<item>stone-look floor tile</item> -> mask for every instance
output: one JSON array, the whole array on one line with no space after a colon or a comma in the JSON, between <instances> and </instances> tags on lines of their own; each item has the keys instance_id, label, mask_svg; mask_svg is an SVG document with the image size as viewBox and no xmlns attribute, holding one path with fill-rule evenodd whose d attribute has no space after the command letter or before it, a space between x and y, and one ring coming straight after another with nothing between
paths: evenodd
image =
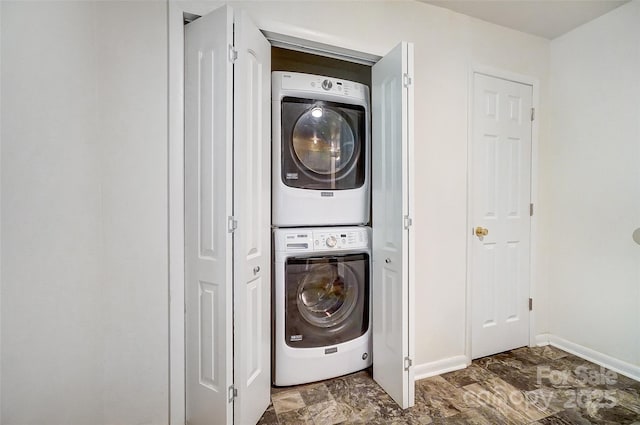
<instances>
[{"instance_id":1,"label":"stone-look floor tile","mask_svg":"<svg viewBox=\"0 0 640 425\"><path fill-rule=\"evenodd\" d=\"M277 416L273 407L273 403L272 405L271 403L260 419L256 425L278 425L278 421Z\"/></svg>"},{"instance_id":2,"label":"stone-look floor tile","mask_svg":"<svg viewBox=\"0 0 640 425\"><path fill-rule=\"evenodd\" d=\"M477 407L479 408L469 409L447 418L434 418L433 425L495 425L500 424L500 425L509 423L509 421L499 412L487 407Z\"/></svg>"},{"instance_id":3,"label":"stone-look floor tile","mask_svg":"<svg viewBox=\"0 0 640 425\"><path fill-rule=\"evenodd\" d=\"M291 410L281 413L277 413L279 424L284 425L314 425L313 420L310 415L307 407L303 407L295 410Z\"/></svg>"},{"instance_id":4,"label":"stone-look floor tile","mask_svg":"<svg viewBox=\"0 0 640 425\"><path fill-rule=\"evenodd\" d=\"M537 365L531 363L517 358L513 355L509 353L504 353L476 360L478 365L492 372L505 381L517 388L524 391L530 391L538 388L537 377Z\"/></svg>"},{"instance_id":5,"label":"stone-look floor tile","mask_svg":"<svg viewBox=\"0 0 640 425\"><path fill-rule=\"evenodd\" d=\"M440 375L451 384L457 387L463 387L470 384L479 383L496 376L495 374L487 369L481 367L476 364L471 364L466 368Z\"/></svg>"},{"instance_id":6,"label":"stone-look floor tile","mask_svg":"<svg viewBox=\"0 0 640 425\"><path fill-rule=\"evenodd\" d=\"M565 410L539 421L543 425L592 425L626 425L631 424L640 419L632 412L617 405L616 407L600 410L597 415L592 416L579 409L573 409Z\"/></svg>"},{"instance_id":7,"label":"stone-look floor tile","mask_svg":"<svg viewBox=\"0 0 640 425\"><path fill-rule=\"evenodd\" d=\"M372 423L377 420L387 420L387 422L395 418L401 417L403 411L397 405L372 379L366 372L359 372L359 373L324 382L326 386L343 413L347 418L347 423L364 421L366 423Z\"/></svg>"},{"instance_id":8,"label":"stone-look floor tile","mask_svg":"<svg viewBox=\"0 0 640 425\"><path fill-rule=\"evenodd\" d=\"M414 425L427 425L433 423L433 419L422 409L417 404L417 409L415 406L404 411L403 416L409 424Z\"/></svg>"},{"instance_id":9,"label":"stone-look floor tile","mask_svg":"<svg viewBox=\"0 0 640 425\"><path fill-rule=\"evenodd\" d=\"M525 364L536 365L548 363L551 359L543 355L542 350L533 350L528 347L523 347L510 351L509 353L513 358L521 361Z\"/></svg>"},{"instance_id":10,"label":"stone-look floor tile","mask_svg":"<svg viewBox=\"0 0 640 425\"><path fill-rule=\"evenodd\" d=\"M504 419L499 423L506 424L517 425L529 423L531 420L509 406L503 399L479 384L471 384L463 388L467 391L475 396L479 404L493 413L498 414Z\"/></svg>"},{"instance_id":11,"label":"stone-look floor tile","mask_svg":"<svg viewBox=\"0 0 640 425\"><path fill-rule=\"evenodd\" d=\"M565 390L556 390L552 388L542 387L532 391L526 391L523 393L528 401L542 411L548 412L551 415L565 409L565 405L571 398L571 396L565 394Z\"/></svg>"},{"instance_id":12,"label":"stone-look floor tile","mask_svg":"<svg viewBox=\"0 0 640 425\"><path fill-rule=\"evenodd\" d=\"M295 390L289 390L291 391L282 392L272 395L272 401L275 411L278 416L282 413L290 411L299 409L305 407L305 403L301 396L299 391Z\"/></svg>"},{"instance_id":13,"label":"stone-look floor tile","mask_svg":"<svg viewBox=\"0 0 640 425\"><path fill-rule=\"evenodd\" d=\"M567 425L572 424L629 424L640 425L640 383L622 376L612 385L591 386L581 380L575 369L580 366L599 372L599 366L552 347L535 347L519 349L474 361L467 369L416 382L416 406L403 411L372 379L370 372L366 371L303 386L279 388L272 391L273 404L261 418L260 425L278 424L283 425L314 424L352 424L383 425L474 424L478 425L513 424ZM538 378L540 372L565 373L567 378L553 383L549 376ZM605 394L615 399L616 406L603 404ZM489 402L480 404L482 391ZM519 407L521 402L526 404L524 408Z\"/></svg>"},{"instance_id":14,"label":"stone-look floor tile","mask_svg":"<svg viewBox=\"0 0 640 425\"><path fill-rule=\"evenodd\" d=\"M515 353L516 351L521 350L525 352L529 352L535 355L549 359L553 360L565 357L569 355L569 353L557 348L550 345L545 346L529 347L523 347L512 351Z\"/></svg>"},{"instance_id":15,"label":"stone-look floor tile","mask_svg":"<svg viewBox=\"0 0 640 425\"><path fill-rule=\"evenodd\" d=\"M640 420L640 392L632 388L630 389L619 389L613 390L611 396L617 404L622 406L630 410L639 415Z\"/></svg>"},{"instance_id":16,"label":"stone-look floor tile","mask_svg":"<svg viewBox=\"0 0 640 425\"><path fill-rule=\"evenodd\" d=\"M320 384L309 385L304 387L300 389L300 393L302 398L307 406L334 399L333 398L328 389L324 383L318 383Z\"/></svg>"},{"instance_id":17,"label":"stone-look floor tile","mask_svg":"<svg viewBox=\"0 0 640 425\"><path fill-rule=\"evenodd\" d=\"M347 420L335 401L331 399L322 402L307 406L309 414L315 425L332 425L341 423Z\"/></svg>"},{"instance_id":18,"label":"stone-look floor tile","mask_svg":"<svg viewBox=\"0 0 640 425\"><path fill-rule=\"evenodd\" d=\"M441 417L447 417L455 415L466 409L478 406L474 397L470 397L461 389L456 387L440 376L430 377L416 382L416 402L415 411L424 413L432 418Z\"/></svg>"},{"instance_id":19,"label":"stone-look floor tile","mask_svg":"<svg viewBox=\"0 0 640 425\"><path fill-rule=\"evenodd\" d=\"M548 345L540 348L542 348L542 354L543 356L553 360L561 358L566 357L570 354L558 348L554 347L550 345Z\"/></svg>"},{"instance_id":20,"label":"stone-look floor tile","mask_svg":"<svg viewBox=\"0 0 640 425\"><path fill-rule=\"evenodd\" d=\"M501 400L514 410L530 421L535 421L550 415L555 412L542 408L537 404L531 402L524 392L514 387L501 379L496 377L487 380L480 384L484 388L490 391L496 398Z\"/></svg>"}]
</instances>

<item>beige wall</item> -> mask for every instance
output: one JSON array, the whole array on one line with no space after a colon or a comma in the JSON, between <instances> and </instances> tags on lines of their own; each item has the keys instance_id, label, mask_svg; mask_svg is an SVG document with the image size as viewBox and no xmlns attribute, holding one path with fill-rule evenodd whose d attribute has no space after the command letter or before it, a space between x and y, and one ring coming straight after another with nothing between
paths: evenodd
<instances>
[{"instance_id":1,"label":"beige wall","mask_svg":"<svg viewBox=\"0 0 640 425\"><path fill-rule=\"evenodd\" d=\"M1 166L2 224L2 353L2 424L41 423L46 419L52 423L90 422L101 409L102 388L94 383L102 381L101 310L101 276L100 163L96 136L97 98L95 75L97 70L91 17L95 16L95 4L47 4L2 2L2 74L2 161Z\"/></svg>"},{"instance_id":2,"label":"beige wall","mask_svg":"<svg viewBox=\"0 0 640 425\"><path fill-rule=\"evenodd\" d=\"M555 336L635 366L636 375L640 365L640 247L632 241L632 231L640 226L640 85L638 81L640 68L640 2L633 1L551 42L551 88L550 139L540 157L544 167L541 185L546 204L544 233L546 252L549 332Z\"/></svg>"},{"instance_id":3,"label":"beige wall","mask_svg":"<svg viewBox=\"0 0 640 425\"><path fill-rule=\"evenodd\" d=\"M1 315L2 408L0 420L3 424L39 424L166 423L168 415L167 288L167 117L167 54L166 3L157 2L2 2L1 40L2 146L0 192L2 196Z\"/></svg>"}]
</instances>

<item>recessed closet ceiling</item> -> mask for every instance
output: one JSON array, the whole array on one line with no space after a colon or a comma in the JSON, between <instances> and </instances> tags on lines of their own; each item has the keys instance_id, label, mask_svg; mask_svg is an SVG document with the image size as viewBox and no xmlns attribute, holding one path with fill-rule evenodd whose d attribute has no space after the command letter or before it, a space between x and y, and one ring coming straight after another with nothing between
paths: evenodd
<instances>
[{"instance_id":1,"label":"recessed closet ceiling","mask_svg":"<svg viewBox=\"0 0 640 425\"><path fill-rule=\"evenodd\" d=\"M526 0L418 0L426 3L445 8L467 15L503 26L549 39L553 39L628 2L628 0L540 0L536 1Z\"/></svg>"}]
</instances>

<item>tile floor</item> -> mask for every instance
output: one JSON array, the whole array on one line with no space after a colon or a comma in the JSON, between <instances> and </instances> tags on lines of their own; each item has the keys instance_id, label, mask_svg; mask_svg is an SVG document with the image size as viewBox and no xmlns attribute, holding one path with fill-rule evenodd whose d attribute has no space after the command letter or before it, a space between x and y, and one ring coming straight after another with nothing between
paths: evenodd
<instances>
[{"instance_id":1,"label":"tile floor","mask_svg":"<svg viewBox=\"0 0 640 425\"><path fill-rule=\"evenodd\" d=\"M550 346L519 349L476 360L466 369L417 381L415 406L404 411L372 380L368 370L337 378L307 385L272 389L272 403L259 422L260 425L275 424L310 424L314 425L345 424L475 424L479 425L516 424L629 424L640 425L640 383Z\"/></svg>"}]
</instances>

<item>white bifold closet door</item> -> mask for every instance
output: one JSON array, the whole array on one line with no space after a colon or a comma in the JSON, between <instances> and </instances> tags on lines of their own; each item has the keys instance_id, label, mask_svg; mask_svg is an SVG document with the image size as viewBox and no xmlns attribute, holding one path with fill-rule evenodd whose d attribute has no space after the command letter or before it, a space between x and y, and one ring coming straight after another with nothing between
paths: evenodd
<instances>
[{"instance_id":1,"label":"white bifold closet door","mask_svg":"<svg viewBox=\"0 0 640 425\"><path fill-rule=\"evenodd\" d=\"M412 364L414 357L414 322L413 301L414 285L412 273L412 234L413 200L410 195L413 183L412 178L411 159L413 155L413 82L413 44L402 42L372 67L372 183L373 301L372 317L373 329L373 378L403 409L414 405L414 374Z\"/></svg>"},{"instance_id":2,"label":"white bifold closet door","mask_svg":"<svg viewBox=\"0 0 640 425\"><path fill-rule=\"evenodd\" d=\"M185 31L185 189L186 419L189 424L254 424L269 404L270 390L270 115L270 45L244 13L236 13L228 6L223 6L187 25ZM413 93L413 50L411 44L402 43L372 67L373 148L372 152L373 230L373 338L374 378L404 409L414 404L413 341L412 213L411 178Z\"/></svg>"},{"instance_id":3,"label":"white bifold closet door","mask_svg":"<svg viewBox=\"0 0 640 425\"><path fill-rule=\"evenodd\" d=\"M185 29L185 227L186 371L186 420L191 425L207 424L256 423L270 402L270 155L270 45L244 13L235 13L229 6L223 6L187 25Z\"/></svg>"}]
</instances>

